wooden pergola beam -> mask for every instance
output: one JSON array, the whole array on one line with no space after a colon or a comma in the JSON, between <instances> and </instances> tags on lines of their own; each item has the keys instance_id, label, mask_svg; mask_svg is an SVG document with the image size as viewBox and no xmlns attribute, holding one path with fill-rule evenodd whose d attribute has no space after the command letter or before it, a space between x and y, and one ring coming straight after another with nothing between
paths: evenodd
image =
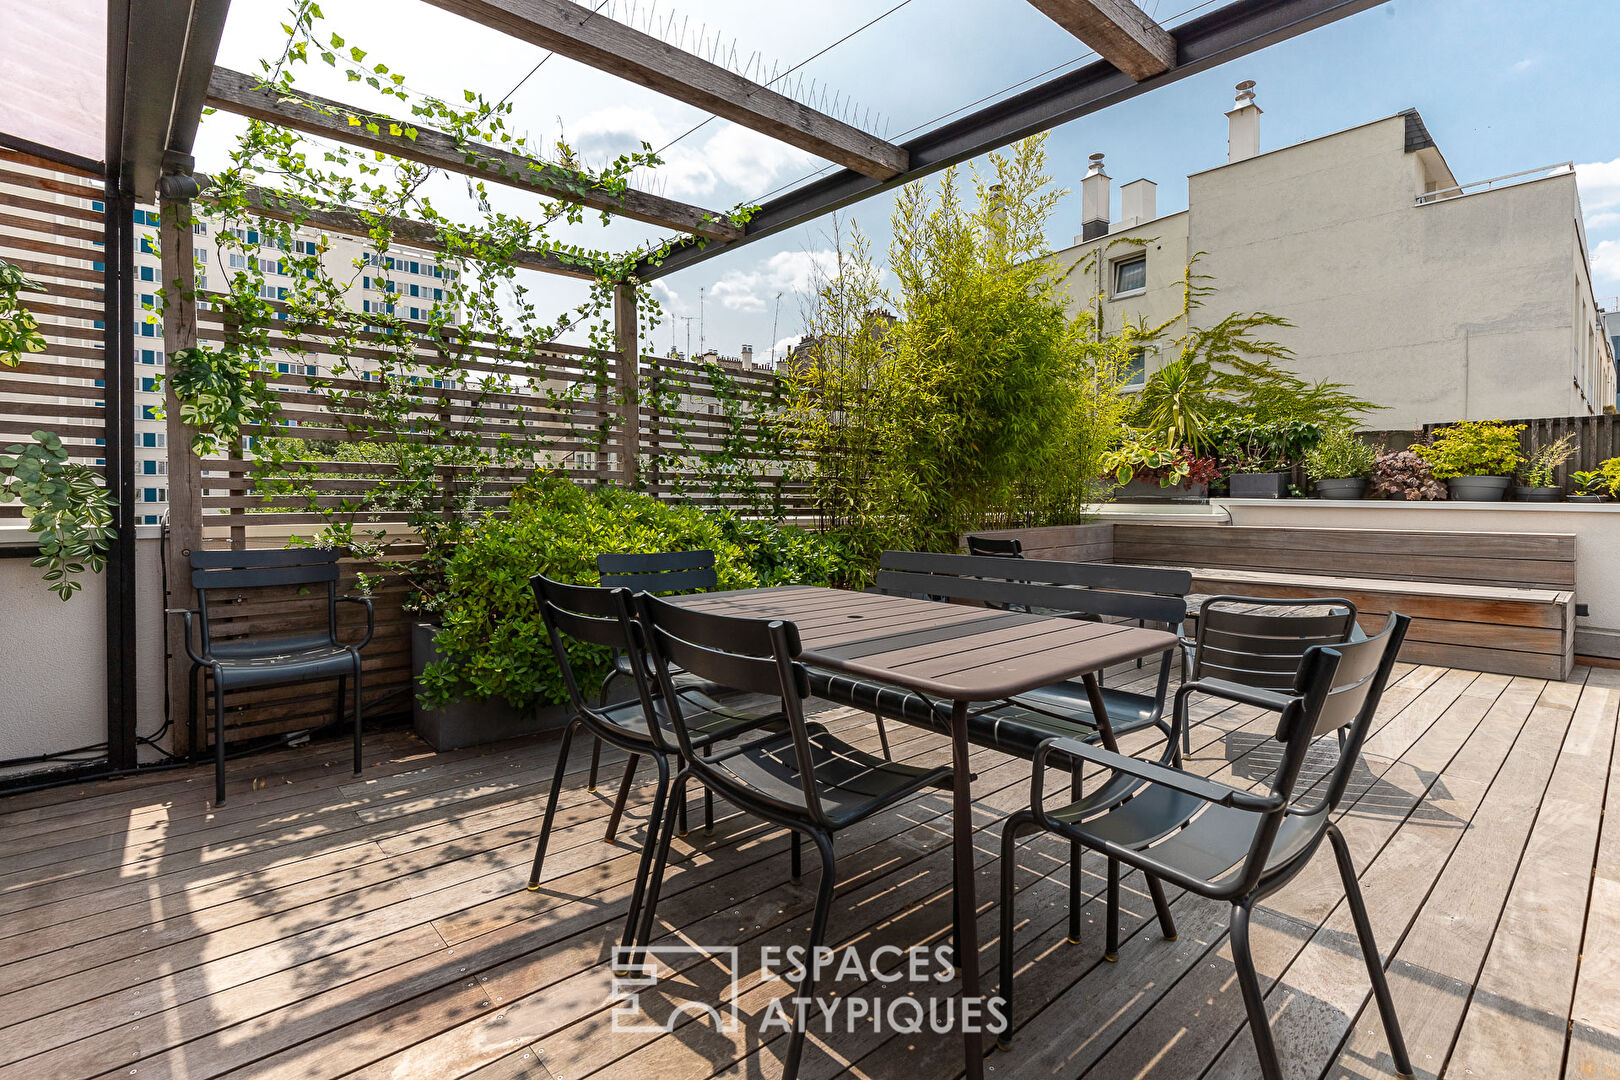
<instances>
[{"instance_id":1,"label":"wooden pergola beam","mask_svg":"<svg viewBox=\"0 0 1620 1080\"><path fill-rule=\"evenodd\" d=\"M1177 62L1177 46L1174 38L1131 0L1029 0L1034 6L1113 65L1138 82L1169 70Z\"/></svg>"},{"instance_id":2,"label":"wooden pergola beam","mask_svg":"<svg viewBox=\"0 0 1620 1080\"><path fill-rule=\"evenodd\" d=\"M896 176L909 166L907 151L672 45L567 0L427 0L435 6L569 58L636 83L880 180Z\"/></svg>"},{"instance_id":3,"label":"wooden pergola beam","mask_svg":"<svg viewBox=\"0 0 1620 1080\"><path fill-rule=\"evenodd\" d=\"M372 227L359 213L311 205L271 189L251 186L246 193L246 201L256 213L264 217L303 224L347 235L365 237L371 235ZM565 258L551 252L530 250L515 253L510 260L517 266L546 273L591 280L596 278L595 268L587 262ZM440 238L439 230L433 225L408 219L388 217L388 230L394 238L404 243L429 250L445 251L449 248ZM210 201L206 190L199 198L203 201Z\"/></svg>"},{"instance_id":4,"label":"wooden pergola beam","mask_svg":"<svg viewBox=\"0 0 1620 1080\"><path fill-rule=\"evenodd\" d=\"M461 142L449 134L302 92L290 98L262 86L254 76L215 66L208 88L207 106L306 133L329 138L464 175L475 176L556 199L721 242L740 240L744 230L719 213L633 189L617 192L594 183L570 169L486 145ZM416 137L391 134L391 125L414 128ZM366 122L376 123L376 132L367 129ZM363 121L357 126L349 122L350 116Z\"/></svg>"}]
</instances>

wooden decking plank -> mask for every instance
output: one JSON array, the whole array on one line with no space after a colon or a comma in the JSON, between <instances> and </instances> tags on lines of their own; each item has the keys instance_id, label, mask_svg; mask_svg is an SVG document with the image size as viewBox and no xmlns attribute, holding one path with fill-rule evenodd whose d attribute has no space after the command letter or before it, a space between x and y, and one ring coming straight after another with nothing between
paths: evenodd
<instances>
[{"instance_id":1,"label":"wooden decking plank","mask_svg":"<svg viewBox=\"0 0 1620 1080\"><path fill-rule=\"evenodd\" d=\"M1490 726L1480 731L1508 680L1484 675L1457 687L1456 673L1450 673L1399 715L1406 721L1388 738L1381 731L1368 740L1370 753L1388 748L1392 759L1417 747L1419 756L1433 754L1427 775L1398 763L1360 793L1357 814L1341 816L1363 863L1402 825L1406 806L1419 800L1442 768L1448 776L1468 776L1470 763L1483 759L1492 769L1506 754L1515 733L1529 711L1529 701L1516 718L1506 709L1508 736L1492 745ZM1235 980L1230 941L1219 929L1219 945L1161 997L1155 1008L1117 1036L1087 1068L1086 1076L1132 1075L1152 1065L1171 1075L1199 1076L1243 1027L1245 1012ZM1323 851L1291 886L1256 907L1251 943L1255 965L1264 986L1289 964L1307 937L1341 897L1330 857ZM1226 923L1230 907L1213 916ZM1400 794L1390 795L1386 785L1394 785Z\"/></svg>"},{"instance_id":2,"label":"wooden decking plank","mask_svg":"<svg viewBox=\"0 0 1620 1080\"><path fill-rule=\"evenodd\" d=\"M1578 703L1506 905L1490 942L1486 961L1475 984L1447 1070L1452 1075L1557 1076L1562 1066L1584 921L1570 916L1584 909L1592 884L1592 871L1620 704L1620 691L1589 678Z\"/></svg>"},{"instance_id":3,"label":"wooden decking plank","mask_svg":"<svg viewBox=\"0 0 1620 1080\"><path fill-rule=\"evenodd\" d=\"M1580 687L1571 683L1549 683L1511 753L1502 766L1415 916L1406 926L1388 918L1389 904L1373 896L1387 897L1420 866L1433 868L1428 859L1379 888L1377 866L1363 876L1372 922L1383 951L1394 954L1387 967L1390 986L1415 1069L1420 1077L1439 1076L1464 1016L1469 989L1478 976L1519 865L1519 860L1572 720ZM1313 1043L1300 1047L1331 1063L1325 1075L1336 1078L1385 1076L1393 1069L1384 1035L1373 1010L1338 1009L1340 1032L1349 1031L1342 1048ZM1401 832L1416 838L1425 831L1420 827Z\"/></svg>"},{"instance_id":4,"label":"wooden decking plank","mask_svg":"<svg viewBox=\"0 0 1620 1080\"><path fill-rule=\"evenodd\" d=\"M1620 1077L1620 919L1615 918L1620 909L1620 752L1611 759L1606 789L1599 841L1593 870L1590 894L1584 912L1584 931L1571 1010L1563 1076L1572 1080ZM1614 694L1620 686L1620 672L1594 667L1588 685L1597 684Z\"/></svg>"}]
</instances>

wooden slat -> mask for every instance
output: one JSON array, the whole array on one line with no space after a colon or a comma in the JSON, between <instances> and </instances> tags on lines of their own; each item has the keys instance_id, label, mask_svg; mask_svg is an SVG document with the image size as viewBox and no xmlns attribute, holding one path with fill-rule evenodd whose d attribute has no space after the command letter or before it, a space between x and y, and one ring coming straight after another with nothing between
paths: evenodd
<instances>
[{"instance_id":1,"label":"wooden slat","mask_svg":"<svg viewBox=\"0 0 1620 1080\"><path fill-rule=\"evenodd\" d=\"M206 105L292 129L320 135L450 171L488 180L666 228L699 235L722 242L740 239L743 230L718 213L631 188L616 193L563 166L522 156L492 146L470 143L434 129L354 108L332 100L301 92L289 98L260 85L256 77L216 66L209 83ZM415 129L414 137L390 134L391 127ZM366 127L368 121L379 128L374 134ZM349 123L350 117L362 120L359 126Z\"/></svg>"},{"instance_id":2,"label":"wooden slat","mask_svg":"<svg viewBox=\"0 0 1620 1080\"><path fill-rule=\"evenodd\" d=\"M1173 37L1131 0L1029 0L1033 5L1116 67L1139 82L1166 71L1177 63L1177 46Z\"/></svg>"},{"instance_id":3,"label":"wooden slat","mask_svg":"<svg viewBox=\"0 0 1620 1080\"><path fill-rule=\"evenodd\" d=\"M904 150L674 46L565 0L428 0L436 6L545 49L647 87L882 181L907 170L910 155Z\"/></svg>"}]
</instances>

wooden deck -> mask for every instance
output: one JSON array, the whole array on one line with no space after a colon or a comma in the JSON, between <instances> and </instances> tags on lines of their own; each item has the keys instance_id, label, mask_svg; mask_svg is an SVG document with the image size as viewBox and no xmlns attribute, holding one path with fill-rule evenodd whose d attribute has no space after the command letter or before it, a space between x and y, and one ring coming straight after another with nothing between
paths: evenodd
<instances>
[{"instance_id":1,"label":"wooden deck","mask_svg":"<svg viewBox=\"0 0 1620 1080\"><path fill-rule=\"evenodd\" d=\"M759 979L758 947L804 941L818 873L809 854L804 884L789 885L786 834L720 807L717 830L679 842L661 906L662 942L739 946L741 1030L727 1034L691 1018L668 1034L613 1031L606 960L627 904L646 807L645 788L618 843L601 841L615 767L595 796L584 791L585 752L566 789L541 892L523 889L556 740L435 755L405 732L372 736L364 779L350 776L341 742L233 762L229 806L210 809L211 773L200 769L0 800L0 1080L113 1076L152 1078L683 1078L779 1076L783 1036L759 1031L765 1004L786 985ZM1604 813L1612 800L1620 672L1579 668L1568 683L1403 665L1385 703L1342 814L1420 1076L1539 1078L1620 1077L1620 832ZM1102 962L1101 862L1086 857L1087 928L1081 945L1065 944L1066 850L1047 839L1020 848L1017 1041L986 1061L994 1077L1222 1078L1258 1075L1228 951L1225 906L1170 892L1180 938L1160 938L1138 875L1128 876L1120 963ZM1330 854L1324 850L1301 878L1257 912L1253 944L1289 1077L1384 1077L1392 1070ZM878 945L938 944L949 920L948 798L931 794L838 836L842 879L830 940L869 955ZM959 1038L875 1032L869 1026L812 1038L802 1076L931 1079L961 1072ZM976 749L982 960L989 987L996 986L998 827L1028 796L1028 765ZM1239 785L1262 784L1275 756L1258 712L1234 705L1197 724L1190 767ZM718 1000L730 972L699 957L663 987L695 1000ZM897 757L945 761L943 741L891 724ZM830 709L821 718L852 740L877 745L869 718ZM906 984L842 980L839 997L897 998Z\"/></svg>"}]
</instances>

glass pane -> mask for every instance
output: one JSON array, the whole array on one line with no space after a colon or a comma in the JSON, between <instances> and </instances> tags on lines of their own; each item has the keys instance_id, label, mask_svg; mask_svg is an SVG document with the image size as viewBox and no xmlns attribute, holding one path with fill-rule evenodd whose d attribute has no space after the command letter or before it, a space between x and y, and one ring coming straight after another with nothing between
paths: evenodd
<instances>
[{"instance_id":1,"label":"glass pane","mask_svg":"<svg viewBox=\"0 0 1620 1080\"><path fill-rule=\"evenodd\" d=\"M1115 294L1144 289L1146 284L1146 261L1144 257L1117 263L1115 269Z\"/></svg>"}]
</instances>

